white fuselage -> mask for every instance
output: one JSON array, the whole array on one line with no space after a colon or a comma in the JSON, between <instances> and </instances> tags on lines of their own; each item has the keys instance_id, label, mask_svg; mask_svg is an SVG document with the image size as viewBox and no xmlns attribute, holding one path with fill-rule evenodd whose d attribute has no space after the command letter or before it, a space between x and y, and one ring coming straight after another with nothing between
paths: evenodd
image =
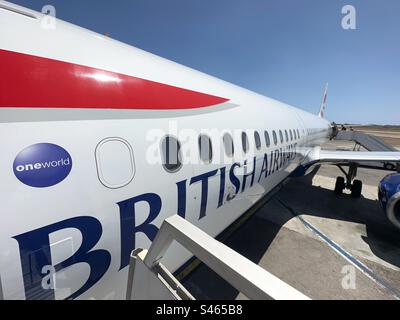
<instances>
[{"instance_id":1,"label":"white fuselage","mask_svg":"<svg viewBox=\"0 0 400 320\"><path fill-rule=\"evenodd\" d=\"M157 108L92 106L58 105L52 101L47 105L29 105L29 97L38 93L38 100L50 94L45 87L41 93L28 89L37 73L21 69L28 74L26 83L20 83L14 106L8 92L2 91L0 99L0 145L3 152L0 158L0 189L3 218L0 227L0 279L4 299L62 299L69 298L123 299L125 295L129 256L134 247L148 248L163 219L178 213L212 236L218 235L301 165L313 151L329 138L331 129L327 120L121 43L58 20L56 29L43 29L39 15L26 9L38 19L0 8L0 20L5 27L0 29L0 53L8 59L14 54L23 54L20 61L37 57L101 70L92 77L80 74L76 81L97 81L100 96L108 86L117 86L109 76L98 77L102 70L224 98L224 102L193 108ZM181 145L181 167L175 172L166 171L162 163L162 139L167 135L177 137ZM27 148L39 144L52 144L68 151L57 158L26 161L30 154L20 161L19 154ZM179 246L172 246L163 261L174 272L192 256ZM198 137L204 131L211 139L213 155L210 163L200 160ZM58 183L50 183L45 171L46 162L65 178ZM234 156L227 156L223 140L225 132L230 132L234 142ZM87 100L79 93L66 91L61 99ZM247 132L250 151L243 152L241 132ZM261 147L257 149L254 136L255 130L261 137ZM64 79L47 79L50 86L56 86ZM9 80L3 78L0 88L10 88ZM2 63L0 54L1 69L6 70L11 63ZM265 130L269 134L270 144L266 145ZM44 72L32 85L46 77ZM277 133L277 144L273 138L273 132ZM46 68L47 60L43 60L42 67ZM26 93L27 99L19 99Z\"/></svg>"}]
</instances>

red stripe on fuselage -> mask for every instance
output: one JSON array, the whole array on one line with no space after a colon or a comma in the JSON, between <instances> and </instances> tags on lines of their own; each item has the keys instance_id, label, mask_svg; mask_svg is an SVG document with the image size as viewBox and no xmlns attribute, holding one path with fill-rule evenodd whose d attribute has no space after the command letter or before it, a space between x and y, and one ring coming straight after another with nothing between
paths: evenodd
<instances>
[{"instance_id":1,"label":"red stripe on fuselage","mask_svg":"<svg viewBox=\"0 0 400 320\"><path fill-rule=\"evenodd\" d=\"M83 108L106 109L150 109L157 110L201 108L218 104L228 101L228 99L160 83L135 77L66 62L3 50L0 50L0 107L47 108Z\"/></svg>"}]
</instances>

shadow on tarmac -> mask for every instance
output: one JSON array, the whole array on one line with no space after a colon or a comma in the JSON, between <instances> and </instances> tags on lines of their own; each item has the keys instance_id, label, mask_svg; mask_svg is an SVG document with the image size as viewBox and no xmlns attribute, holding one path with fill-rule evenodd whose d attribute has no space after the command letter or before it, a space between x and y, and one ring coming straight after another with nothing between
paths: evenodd
<instances>
[{"instance_id":1,"label":"shadow on tarmac","mask_svg":"<svg viewBox=\"0 0 400 320\"><path fill-rule=\"evenodd\" d=\"M295 217L277 201L276 196L281 201L292 208L298 214L305 214L318 217L352 222L366 226L366 236L360 236L367 243L374 254L381 259L400 268L400 233L386 218L378 202L366 198L354 199L345 194L338 196L330 190L320 187L312 186L311 181L317 171L301 178L293 179L280 190L270 201L267 205L279 211L271 220L264 218L262 212L264 208L259 209L255 214L224 242L229 247L246 257L255 263L259 262L281 229L289 220ZM198 268L191 273L183 282L184 286L198 299L224 299L231 300L236 298L239 292L205 265L201 264ZM200 289L197 284L202 284Z\"/></svg>"}]
</instances>

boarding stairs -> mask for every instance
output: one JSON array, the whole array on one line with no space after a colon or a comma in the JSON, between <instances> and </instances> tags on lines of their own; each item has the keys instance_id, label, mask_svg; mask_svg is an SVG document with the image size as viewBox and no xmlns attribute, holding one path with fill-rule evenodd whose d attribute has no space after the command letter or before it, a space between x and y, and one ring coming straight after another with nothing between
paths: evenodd
<instances>
[{"instance_id":1,"label":"boarding stairs","mask_svg":"<svg viewBox=\"0 0 400 320\"><path fill-rule=\"evenodd\" d=\"M174 240L176 241L209 267L220 276L250 299L263 300L267 299L292 300L309 300L309 298L286 283L230 248L210 236L188 221L175 214L165 220L151 245L149 250L137 249L131 253L126 299L131 300L193 300L195 299L162 263L162 258Z\"/></svg>"},{"instance_id":2,"label":"boarding stairs","mask_svg":"<svg viewBox=\"0 0 400 320\"><path fill-rule=\"evenodd\" d=\"M347 130L337 131L337 134L334 139L336 140L354 141L355 145L353 151L360 151L361 147L362 147L369 151L378 152L398 152L398 150L392 146L386 143L381 139L373 135L367 134L363 132L359 131ZM394 162L375 162L377 163L366 162L364 163L360 162L360 165L364 167L370 167L379 169L392 170L390 171L400 170L400 166Z\"/></svg>"},{"instance_id":3,"label":"boarding stairs","mask_svg":"<svg viewBox=\"0 0 400 320\"><path fill-rule=\"evenodd\" d=\"M389 151L390 152L394 152L398 151L392 146L386 143L376 136L370 135L360 131L349 131L339 131L335 139L337 140L341 140L354 141L358 145L363 147L369 151L375 151L379 152L381 151L385 152Z\"/></svg>"}]
</instances>

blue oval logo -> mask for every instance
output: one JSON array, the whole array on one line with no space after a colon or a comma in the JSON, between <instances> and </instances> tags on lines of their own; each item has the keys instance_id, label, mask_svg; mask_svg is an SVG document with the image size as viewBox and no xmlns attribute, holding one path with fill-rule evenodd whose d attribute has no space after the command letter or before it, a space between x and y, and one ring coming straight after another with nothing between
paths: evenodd
<instances>
[{"instance_id":1,"label":"blue oval logo","mask_svg":"<svg viewBox=\"0 0 400 320\"><path fill-rule=\"evenodd\" d=\"M19 153L15 159L13 165L13 170L16 177L23 183L31 187L42 188L53 186L64 180L69 174L72 168L72 159L69 153L63 148L57 145L48 143L41 143L39 144L31 145Z\"/></svg>"}]
</instances>

